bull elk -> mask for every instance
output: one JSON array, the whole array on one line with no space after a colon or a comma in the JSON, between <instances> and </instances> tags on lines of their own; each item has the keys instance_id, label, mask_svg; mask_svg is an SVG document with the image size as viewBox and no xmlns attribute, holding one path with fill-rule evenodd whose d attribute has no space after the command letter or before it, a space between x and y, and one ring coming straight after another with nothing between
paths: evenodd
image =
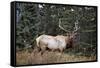
<instances>
[{"instance_id":1,"label":"bull elk","mask_svg":"<svg viewBox=\"0 0 100 68\"><path fill-rule=\"evenodd\" d=\"M75 22L75 26L73 31L71 32L65 29L61 26L61 19L59 19L59 28L65 31L66 33L67 31L67 36L59 35L55 36L45 35L45 34L40 36L36 38L36 42L37 46L40 50L44 52L46 49L47 48L53 51L56 50L60 50L58 51L62 52L67 48L72 48L74 44L73 43L75 37L76 37L78 29L79 29L78 24L78 22Z\"/></svg>"}]
</instances>

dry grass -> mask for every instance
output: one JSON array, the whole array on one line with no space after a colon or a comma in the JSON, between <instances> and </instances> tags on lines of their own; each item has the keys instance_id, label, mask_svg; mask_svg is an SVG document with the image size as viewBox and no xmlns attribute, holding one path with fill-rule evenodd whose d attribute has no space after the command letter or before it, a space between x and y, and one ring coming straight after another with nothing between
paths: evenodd
<instances>
[{"instance_id":1,"label":"dry grass","mask_svg":"<svg viewBox=\"0 0 100 68\"><path fill-rule=\"evenodd\" d=\"M17 52L16 55L16 59L17 65L21 65L34 64L41 64L54 63L59 63L68 62L72 62L85 61L92 61L96 60L96 56L87 56L89 57L85 56L82 56L70 55L66 53L60 54L62 53L56 52L52 52L48 51L50 52L46 51L45 52L42 56L40 52L36 53L34 51L30 53L31 52L25 51L19 51L21 52Z\"/></svg>"}]
</instances>

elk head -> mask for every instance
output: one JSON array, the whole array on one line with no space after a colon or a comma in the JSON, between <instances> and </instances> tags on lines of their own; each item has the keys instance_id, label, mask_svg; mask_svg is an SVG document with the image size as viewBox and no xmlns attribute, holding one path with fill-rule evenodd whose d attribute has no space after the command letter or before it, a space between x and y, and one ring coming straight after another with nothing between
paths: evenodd
<instances>
[{"instance_id":1,"label":"elk head","mask_svg":"<svg viewBox=\"0 0 100 68\"><path fill-rule=\"evenodd\" d=\"M67 45L69 47L73 47L73 42L74 44L75 38L76 38L78 34L78 30L80 29L78 19L74 24L73 31L68 31L70 30L64 29L61 25L61 19L59 19L59 28L66 32L67 34L66 38L67 37L66 43L67 42L66 46Z\"/></svg>"}]
</instances>

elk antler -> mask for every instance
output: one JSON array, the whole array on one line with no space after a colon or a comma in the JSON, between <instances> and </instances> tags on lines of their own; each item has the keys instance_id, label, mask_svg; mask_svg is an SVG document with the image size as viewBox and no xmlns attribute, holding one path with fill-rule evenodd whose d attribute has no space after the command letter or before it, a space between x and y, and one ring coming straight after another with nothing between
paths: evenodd
<instances>
[{"instance_id":1,"label":"elk antler","mask_svg":"<svg viewBox=\"0 0 100 68\"><path fill-rule=\"evenodd\" d=\"M75 23L74 31L72 32L76 32L80 29L78 19Z\"/></svg>"},{"instance_id":2,"label":"elk antler","mask_svg":"<svg viewBox=\"0 0 100 68\"><path fill-rule=\"evenodd\" d=\"M61 19L59 19L59 28L65 31L66 32L71 32L65 29L61 26Z\"/></svg>"},{"instance_id":3,"label":"elk antler","mask_svg":"<svg viewBox=\"0 0 100 68\"><path fill-rule=\"evenodd\" d=\"M69 37L74 38L78 33L76 32L80 29L78 20L73 24L75 24L74 29L72 32L71 36Z\"/></svg>"}]
</instances>

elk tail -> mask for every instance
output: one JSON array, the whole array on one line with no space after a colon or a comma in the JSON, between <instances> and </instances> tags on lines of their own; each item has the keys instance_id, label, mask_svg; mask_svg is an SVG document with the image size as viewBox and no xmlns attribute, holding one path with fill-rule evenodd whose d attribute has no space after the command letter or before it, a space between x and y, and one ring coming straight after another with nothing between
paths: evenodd
<instances>
[{"instance_id":1,"label":"elk tail","mask_svg":"<svg viewBox=\"0 0 100 68\"><path fill-rule=\"evenodd\" d=\"M36 40L36 44L38 48L39 47L40 39L40 38L39 36Z\"/></svg>"}]
</instances>

